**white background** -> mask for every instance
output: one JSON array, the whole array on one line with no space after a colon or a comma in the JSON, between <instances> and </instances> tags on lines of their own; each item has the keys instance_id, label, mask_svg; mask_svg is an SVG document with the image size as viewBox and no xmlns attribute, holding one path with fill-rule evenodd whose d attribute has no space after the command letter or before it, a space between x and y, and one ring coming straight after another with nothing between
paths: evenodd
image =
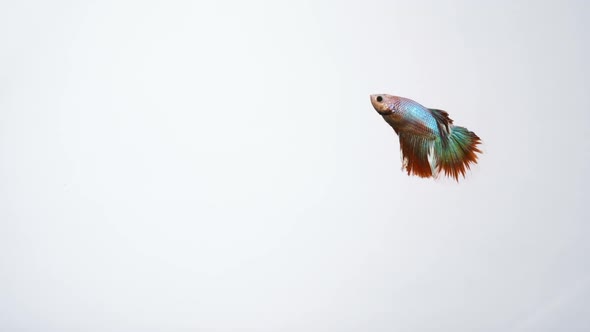
<instances>
[{"instance_id":1,"label":"white background","mask_svg":"<svg viewBox=\"0 0 590 332\"><path fill-rule=\"evenodd\" d=\"M298 1L2 1L0 16L0 331L590 331L590 190L589 7L586 1ZM426 106L447 110L456 123L476 132L485 141L480 162L461 183L409 177L402 171L397 136L369 104L370 93L387 93L412 98Z\"/></svg>"}]
</instances>

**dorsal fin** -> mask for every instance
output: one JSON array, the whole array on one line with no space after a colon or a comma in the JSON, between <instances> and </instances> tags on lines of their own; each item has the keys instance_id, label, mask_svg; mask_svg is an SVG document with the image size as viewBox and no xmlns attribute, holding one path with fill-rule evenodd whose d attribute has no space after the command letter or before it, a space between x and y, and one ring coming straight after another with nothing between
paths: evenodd
<instances>
[{"instance_id":1,"label":"dorsal fin","mask_svg":"<svg viewBox=\"0 0 590 332\"><path fill-rule=\"evenodd\" d=\"M437 109L430 109L431 108L427 109L429 110L435 119L444 145L450 132L450 128L454 121L449 117L449 114L445 111Z\"/></svg>"}]
</instances>

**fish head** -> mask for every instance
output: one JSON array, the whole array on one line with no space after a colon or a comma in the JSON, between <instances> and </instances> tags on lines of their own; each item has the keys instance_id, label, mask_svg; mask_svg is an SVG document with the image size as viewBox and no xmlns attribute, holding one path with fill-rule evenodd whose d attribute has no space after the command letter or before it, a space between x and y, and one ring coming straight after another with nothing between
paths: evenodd
<instances>
[{"instance_id":1,"label":"fish head","mask_svg":"<svg viewBox=\"0 0 590 332\"><path fill-rule=\"evenodd\" d=\"M383 116L392 114L395 110L395 105L394 101L395 97L390 95L384 94L371 94L370 97L371 103L374 108L379 114Z\"/></svg>"}]
</instances>

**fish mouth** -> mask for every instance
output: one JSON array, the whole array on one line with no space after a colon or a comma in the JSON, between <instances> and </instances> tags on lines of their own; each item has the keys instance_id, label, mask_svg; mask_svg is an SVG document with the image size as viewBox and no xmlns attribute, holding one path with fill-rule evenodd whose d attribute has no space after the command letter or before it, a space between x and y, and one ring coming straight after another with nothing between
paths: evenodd
<instances>
[{"instance_id":1,"label":"fish mouth","mask_svg":"<svg viewBox=\"0 0 590 332\"><path fill-rule=\"evenodd\" d=\"M385 111L381 111L377 110L377 114L378 113L381 115L386 116L384 115L389 115L393 114L393 111L389 110Z\"/></svg>"}]
</instances>

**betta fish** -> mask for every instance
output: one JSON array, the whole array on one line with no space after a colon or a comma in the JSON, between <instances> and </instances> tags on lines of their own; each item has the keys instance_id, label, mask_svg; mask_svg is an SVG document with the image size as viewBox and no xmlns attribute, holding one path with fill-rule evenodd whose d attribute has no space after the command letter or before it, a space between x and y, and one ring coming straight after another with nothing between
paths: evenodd
<instances>
[{"instance_id":1,"label":"betta fish","mask_svg":"<svg viewBox=\"0 0 590 332\"><path fill-rule=\"evenodd\" d=\"M446 111L428 108L410 99L386 94L375 94L370 96L371 103L375 109L393 129L399 138L403 166L409 175L414 175L424 178L437 178L441 171L447 176L451 177L458 181L459 175L465 176L466 170L470 169L470 164L477 164L477 153L483 153L477 147L481 142L480 138L473 132L464 127L453 125L453 121Z\"/></svg>"}]
</instances>

